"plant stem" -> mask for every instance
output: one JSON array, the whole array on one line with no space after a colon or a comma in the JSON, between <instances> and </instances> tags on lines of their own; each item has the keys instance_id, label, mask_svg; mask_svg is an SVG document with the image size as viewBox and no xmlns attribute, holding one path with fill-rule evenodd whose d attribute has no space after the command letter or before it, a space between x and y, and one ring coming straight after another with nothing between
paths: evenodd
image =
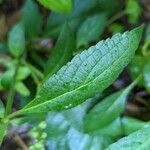
<instances>
[{"instance_id":1,"label":"plant stem","mask_svg":"<svg viewBox=\"0 0 150 150\"><path fill-rule=\"evenodd\" d=\"M108 26L115 21L122 17L126 14L126 11L123 11L118 13L108 20L107 25Z\"/></svg>"},{"instance_id":2,"label":"plant stem","mask_svg":"<svg viewBox=\"0 0 150 150\"><path fill-rule=\"evenodd\" d=\"M12 111L12 107L13 101L15 90L15 84L18 70L20 63L20 59L18 59L17 62L14 75L10 88L8 94L6 107L5 116L9 115Z\"/></svg>"}]
</instances>

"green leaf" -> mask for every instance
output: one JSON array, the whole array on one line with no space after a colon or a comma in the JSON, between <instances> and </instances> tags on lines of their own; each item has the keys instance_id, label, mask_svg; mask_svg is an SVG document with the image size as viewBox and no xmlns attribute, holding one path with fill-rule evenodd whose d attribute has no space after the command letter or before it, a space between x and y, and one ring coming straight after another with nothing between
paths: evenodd
<instances>
[{"instance_id":1,"label":"green leaf","mask_svg":"<svg viewBox=\"0 0 150 150\"><path fill-rule=\"evenodd\" d=\"M23 82L17 82L15 85L15 90L20 94L23 96L29 96L30 95L30 91L29 90Z\"/></svg>"},{"instance_id":2,"label":"green leaf","mask_svg":"<svg viewBox=\"0 0 150 150\"><path fill-rule=\"evenodd\" d=\"M42 24L41 15L38 9L38 7L33 0L26 0L25 4L22 10L22 22L24 23L25 27L25 33L29 39L31 39L35 37L40 33Z\"/></svg>"},{"instance_id":3,"label":"green leaf","mask_svg":"<svg viewBox=\"0 0 150 150\"><path fill-rule=\"evenodd\" d=\"M112 138L113 139L117 139L125 135L128 135L142 128L146 125L150 123L146 122L143 122L143 121L132 118L126 117L122 117L124 118L118 118L112 122L112 123L105 127L98 130L96 130L92 133L95 135L98 134L107 136Z\"/></svg>"},{"instance_id":4,"label":"green leaf","mask_svg":"<svg viewBox=\"0 0 150 150\"><path fill-rule=\"evenodd\" d=\"M14 26L13 27L10 32L9 35L8 39L8 43L9 49L11 53L14 57L19 57L23 54L25 47L25 37L24 28L22 24L20 23L19 23Z\"/></svg>"},{"instance_id":5,"label":"green leaf","mask_svg":"<svg viewBox=\"0 0 150 150\"><path fill-rule=\"evenodd\" d=\"M111 143L112 143L111 139L108 137L106 137L98 135L92 136L94 135L87 134L80 132L77 130L73 128L70 128L70 129L67 136L69 148L71 150L76 150L78 148L80 150L101 150L105 148Z\"/></svg>"},{"instance_id":6,"label":"green leaf","mask_svg":"<svg viewBox=\"0 0 150 150\"><path fill-rule=\"evenodd\" d=\"M2 118L4 114L5 110L4 106L1 100L0 101L0 118Z\"/></svg>"},{"instance_id":7,"label":"green leaf","mask_svg":"<svg viewBox=\"0 0 150 150\"><path fill-rule=\"evenodd\" d=\"M129 136L123 138L116 142L117 143L112 144L107 148L104 150L118 150L116 149L121 150L136 150L134 149L143 150L149 150L150 144L150 126L147 126L142 129L129 135Z\"/></svg>"},{"instance_id":8,"label":"green leaf","mask_svg":"<svg viewBox=\"0 0 150 150\"><path fill-rule=\"evenodd\" d=\"M131 89L134 87L135 83L133 81L133 84L132 84L125 89L115 93L105 98L104 100L93 107L89 113L89 114L86 115L85 120L85 130L88 132L102 128L106 126L112 122L113 121L120 116L124 109L126 102L127 97ZM96 124L95 122L96 120Z\"/></svg>"},{"instance_id":9,"label":"green leaf","mask_svg":"<svg viewBox=\"0 0 150 150\"><path fill-rule=\"evenodd\" d=\"M81 0L83 1L79 0L74 0L73 3L73 9L71 13L67 14L63 14L52 12L50 14L48 18L47 24L45 32L46 35L58 35L58 34L60 31L63 24L67 21L69 24L72 30L73 28L73 30L77 29L81 22L85 19L86 19L88 14L89 14L89 11L93 11L92 10L97 4L97 0ZM85 15L86 13L87 15Z\"/></svg>"},{"instance_id":10,"label":"green leaf","mask_svg":"<svg viewBox=\"0 0 150 150\"><path fill-rule=\"evenodd\" d=\"M70 12L72 8L72 0L56 0L58 1L54 0L38 0L44 7L48 8L57 12Z\"/></svg>"},{"instance_id":11,"label":"green leaf","mask_svg":"<svg viewBox=\"0 0 150 150\"><path fill-rule=\"evenodd\" d=\"M104 13L100 13L102 14L98 14L90 17L85 20L82 24L77 33L77 46L79 47L83 45L87 45L89 42L97 40L102 33L104 29L106 22L106 14Z\"/></svg>"},{"instance_id":12,"label":"green leaf","mask_svg":"<svg viewBox=\"0 0 150 150\"><path fill-rule=\"evenodd\" d=\"M125 10L128 16L129 22L132 23L136 23L138 19L141 14L141 7L139 3L139 0L127 0L126 6L126 10Z\"/></svg>"},{"instance_id":13,"label":"green leaf","mask_svg":"<svg viewBox=\"0 0 150 150\"><path fill-rule=\"evenodd\" d=\"M38 92L36 98L32 101L23 109L16 113L31 112L43 112L61 110L68 109L82 103L89 98L95 96L99 92L103 91L106 88L116 79L123 69L130 61L133 57L136 49L137 49L140 39L142 31L142 27L139 27L129 32L125 32L124 34L117 34L110 39L105 40L98 43L97 45L93 46L79 54L74 57L71 62L68 63L64 66L55 74L43 83Z\"/></svg>"},{"instance_id":14,"label":"green leaf","mask_svg":"<svg viewBox=\"0 0 150 150\"><path fill-rule=\"evenodd\" d=\"M143 69L149 58L141 57L143 56L136 55L131 62L129 66L129 72L132 79L133 80L135 80L139 75L139 74L143 73ZM145 80L141 79L138 84L142 86L143 86L144 81Z\"/></svg>"},{"instance_id":15,"label":"green leaf","mask_svg":"<svg viewBox=\"0 0 150 150\"><path fill-rule=\"evenodd\" d=\"M149 61L145 64L144 69L144 85L148 92L150 93L150 61Z\"/></svg>"},{"instance_id":16,"label":"green leaf","mask_svg":"<svg viewBox=\"0 0 150 150\"><path fill-rule=\"evenodd\" d=\"M7 119L2 119L4 120L0 120L0 146L2 143L3 139L7 133L7 129L8 121Z\"/></svg>"},{"instance_id":17,"label":"green leaf","mask_svg":"<svg viewBox=\"0 0 150 150\"><path fill-rule=\"evenodd\" d=\"M49 77L53 74L55 73L64 65L70 60L73 54L73 52L75 49L75 38L70 28L66 22L63 27L57 42L55 47L52 52L52 53L49 58L45 66L45 74L48 78Z\"/></svg>"}]
</instances>

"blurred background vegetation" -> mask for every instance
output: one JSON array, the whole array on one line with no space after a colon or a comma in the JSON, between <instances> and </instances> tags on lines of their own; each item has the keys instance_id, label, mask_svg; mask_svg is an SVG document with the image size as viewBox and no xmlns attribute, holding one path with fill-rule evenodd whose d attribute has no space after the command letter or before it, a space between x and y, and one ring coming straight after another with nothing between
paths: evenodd
<instances>
[{"instance_id":1,"label":"blurred background vegetation","mask_svg":"<svg viewBox=\"0 0 150 150\"><path fill-rule=\"evenodd\" d=\"M15 118L9 128L9 133L2 144L1 149L6 150L28 149L35 150L42 150L46 149L51 150L99 150L103 149L118 139L135 131L145 125L150 118L150 59L150 53L149 49L150 43L150 0L66 0L66 2L59 0L58 3L49 5L42 2L42 0L37 1L33 0L0 0L0 98L5 106L6 105L7 89L8 91L15 69L16 63L16 59L19 55L17 51L15 53L11 52L10 42L9 39L12 38L14 43L23 44L17 41L20 37L17 36L25 33L25 51L20 62L20 66L17 75L17 81L14 86L15 92L14 97L13 110L17 110L26 105L29 101L33 99L39 86L43 79L61 68L61 66L70 61L73 56L78 53L101 40L111 36L119 32L123 32L131 29L139 25L144 24L145 26L141 44L132 62L112 85L102 93L100 93L94 98L74 108L59 113L53 112L46 114L31 114L21 118ZM144 75L139 85L135 87L128 97L128 101L123 113L111 124L105 128L101 129L97 129L91 133L86 133L83 131L84 117L91 109L105 97L116 91L120 90L130 84L142 71ZM54 71L50 61L56 61L60 59L58 53L67 60L60 64ZM71 45L69 50L65 48L66 44ZM72 35L68 34L68 30L72 30ZM71 38L75 39L73 43ZM98 118L95 122L97 125Z\"/></svg>"}]
</instances>

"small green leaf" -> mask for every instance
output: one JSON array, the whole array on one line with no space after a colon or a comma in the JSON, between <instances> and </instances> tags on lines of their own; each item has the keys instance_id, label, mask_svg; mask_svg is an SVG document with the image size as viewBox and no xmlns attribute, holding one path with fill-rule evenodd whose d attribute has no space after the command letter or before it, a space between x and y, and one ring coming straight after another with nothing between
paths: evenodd
<instances>
[{"instance_id":1,"label":"small green leaf","mask_svg":"<svg viewBox=\"0 0 150 150\"><path fill-rule=\"evenodd\" d=\"M25 47L25 37L24 28L22 24L20 23L19 23L14 26L13 27L10 32L9 35L8 39L8 43L9 49L11 53L14 57L19 57L23 54Z\"/></svg>"},{"instance_id":2,"label":"small green leaf","mask_svg":"<svg viewBox=\"0 0 150 150\"><path fill-rule=\"evenodd\" d=\"M149 58L146 58L142 56L136 55L131 62L129 66L129 72L132 79L133 80L135 80L139 75L139 74L143 73L143 68L144 70L145 62L146 64ZM145 80L141 79L138 84L138 85L143 86L144 81Z\"/></svg>"},{"instance_id":3,"label":"small green leaf","mask_svg":"<svg viewBox=\"0 0 150 150\"><path fill-rule=\"evenodd\" d=\"M96 105L95 106L89 113L85 118L85 130L88 132L102 128L108 125L109 124L113 121L120 116L124 109L126 102L127 97L130 91L134 86L134 81L133 84L132 84L125 89L115 93L107 97L101 102ZM96 120L96 124L95 122Z\"/></svg>"},{"instance_id":4,"label":"small green leaf","mask_svg":"<svg viewBox=\"0 0 150 150\"><path fill-rule=\"evenodd\" d=\"M6 72L2 74L1 79L1 85L5 88L9 88L10 87L13 80L14 74L11 70L7 70Z\"/></svg>"},{"instance_id":5,"label":"small green leaf","mask_svg":"<svg viewBox=\"0 0 150 150\"><path fill-rule=\"evenodd\" d=\"M103 31L106 23L106 14L104 13L100 13L102 14L99 14L92 16L88 18L83 22L81 26L77 32L77 47L79 47L83 45L87 45L90 42L97 40L99 38Z\"/></svg>"},{"instance_id":6,"label":"small green leaf","mask_svg":"<svg viewBox=\"0 0 150 150\"><path fill-rule=\"evenodd\" d=\"M144 67L144 85L148 92L150 93L150 61L146 63Z\"/></svg>"},{"instance_id":7,"label":"small green leaf","mask_svg":"<svg viewBox=\"0 0 150 150\"><path fill-rule=\"evenodd\" d=\"M126 12L128 16L128 18L130 23L134 23L137 22L138 19L141 14L141 8L139 2L139 0L127 0L126 7Z\"/></svg>"},{"instance_id":8,"label":"small green leaf","mask_svg":"<svg viewBox=\"0 0 150 150\"><path fill-rule=\"evenodd\" d=\"M72 8L72 0L38 0L44 7L48 8L57 12L70 12Z\"/></svg>"},{"instance_id":9,"label":"small green leaf","mask_svg":"<svg viewBox=\"0 0 150 150\"><path fill-rule=\"evenodd\" d=\"M17 80L23 80L27 78L31 73L30 69L26 66L20 66L17 72Z\"/></svg>"},{"instance_id":10,"label":"small green leaf","mask_svg":"<svg viewBox=\"0 0 150 150\"><path fill-rule=\"evenodd\" d=\"M29 96L30 95L30 91L29 90L23 82L17 82L15 85L15 90L20 94L23 96Z\"/></svg>"},{"instance_id":11,"label":"small green leaf","mask_svg":"<svg viewBox=\"0 0 150 150\"><path fill-rule=\"evenodd\" d=\"M133 133L128 136L121 139L115 143L110 145L109 147L104 150L118 150L116 149L121 150L137 150L135 149L142 150L149 150L150 146L150 128L149 124L148 126L146 125L145 127L140 130Z\"/></svg>"},{"instance_id":12,"label":"small green leaf","mask_svg":"<svg viewBox=\"0 0 150 150\"><path fill-rule=\"evenodd\" d=\"M97 93L102 91L110 85L118 76L126 65L130 62L134 55L136 49L137 49L141 36L142 31L142 27L139 27L129 32L125 32L124 34L116 34L110 39L105 40L100 42L95 46L93 46L79 54L74 57L71 62L68 63L60 69L57 73L52 76L41 85L37 94L36 98L32 101L24 108L16 113L33 112L43 112L61 110L68 109L78 105L82 103L86 100L96 95Z\"/></svg>"},{"instance_id":13,"label":"small green leaf","mask_svg":"<svg viewBox=\"0 0 150 150\"><path fill-rule=\"evenodd\" d=\"M52 53L49 58L45 66L45 73L46 77L50 77L51 75L55 73L64 65L70 60L73 54L73 52L75 49L75 38L70 28L66 22L63 27L57 42L55 47L52 52Z\"/></svg>"},{"instance_id":14,"label":"small green leaf","mask_svg":"<svg viewBox=\"0 0 150 150\"><path fill-rule=\"evenodd\" d=\"M42 24L41 15L38 9L38 7L33 0L26 0L25 4L22 11L22 20L25 26L25 33L29 39L31 39L35 37L40 33Z\"/></svg>"}]
</instances>

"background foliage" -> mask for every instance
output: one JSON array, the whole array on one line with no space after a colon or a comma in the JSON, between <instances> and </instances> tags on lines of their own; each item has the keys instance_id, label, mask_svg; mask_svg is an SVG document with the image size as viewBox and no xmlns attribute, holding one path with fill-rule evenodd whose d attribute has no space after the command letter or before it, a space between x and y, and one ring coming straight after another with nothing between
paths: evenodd
<instances>
[{"instance_id":1,"label":"background foliage","mask_svg":"<svg viewBox=\"0 0 150 150\"><path fill-rule=\"evenodd\" d=\"M114 150L118 149L125 150L137 149L142 150L149 150L150 144L150 129L149 125L150 113L150 54L149 50L150 40L150 30L149 19L150 21L149 1L144 0L58 0L0 0L0 104L0 137L1 149L7 150L11 149L36 150L105 150Z\"/></svg>"}]
</instances>

